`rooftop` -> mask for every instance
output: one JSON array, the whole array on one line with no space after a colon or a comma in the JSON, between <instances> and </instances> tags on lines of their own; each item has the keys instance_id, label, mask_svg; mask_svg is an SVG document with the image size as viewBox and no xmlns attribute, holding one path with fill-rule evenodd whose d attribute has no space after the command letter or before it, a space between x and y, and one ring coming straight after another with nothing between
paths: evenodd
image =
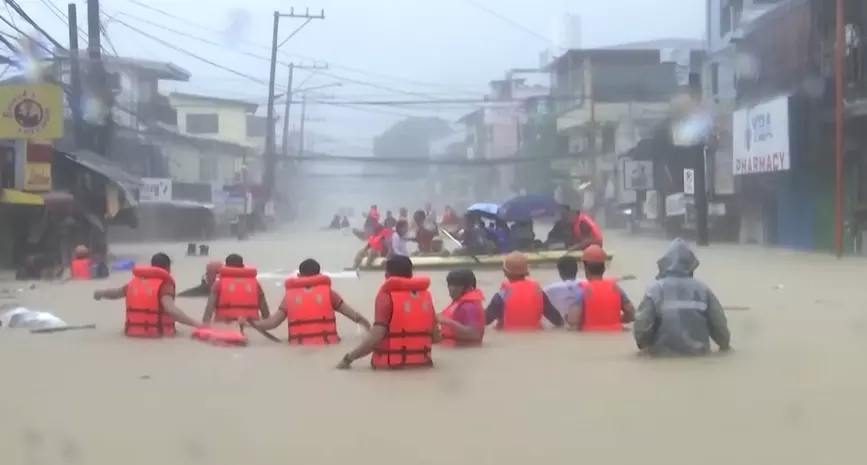
<instances>
[{"instance_id":1,"label":"rooftop","mask_svg":"<svg viewBox=\"0 0 867 465\"><path fill-rule=\"evenodd\" d=\"M240 107L249 113L253 113L258 109L259 104L244 100L213 96L176 92L172 92L169 98L189 101L208 102L219 105ZM178 106L182 107L185 105L172 102L174 106Z\"/></svg>"}]
</instances>

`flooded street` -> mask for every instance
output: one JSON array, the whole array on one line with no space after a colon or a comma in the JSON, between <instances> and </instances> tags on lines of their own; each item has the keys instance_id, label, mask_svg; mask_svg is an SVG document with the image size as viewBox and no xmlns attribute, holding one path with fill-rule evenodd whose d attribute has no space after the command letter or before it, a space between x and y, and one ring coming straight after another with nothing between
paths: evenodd
<instances>
[{"instance_id":1,"label":"flooded street","mask_svg":"<svg viewBox=\"0 0 867 465\"><path fill-rule=\"evenodd\" d=\"M346 318L338 319L343 344L328 348L289 348L252 334L249 348L217 348L182 337L166 341L136 341L122 337L123 302L93 302L92 290L125 282L129 273L117 273L107 282L43 284L21 293L21 303L35 309L52 311L71 324L97 323L97 330L38 335L20 329L0 332L0 447L8 464L220 464L335 463L433 465L456 464L613 464L852 463L861 451L859 428L867 421L867 407L859 400L867 389L867 313L861 304L867 299L865 261L742 246L718 245L696 251L702 263L696 275L710 283L724 305L751 308L728 312L734 350L730 356L688 360L652 360L636 357L632 335L584 335L555 331L524 335L487 333L485 347L478 350L435 350L436 369L425 372L373 373L361 359L347 372L333 368L362 337ZM348 265L359 240L333 231L286 231L267 234L246 242L224 241L211 244L211 259L237 252L261 272L294 268L303 258L316 257L328 272ZM611 275L638 275L623 286L637 304L667 241L612 235L607 244L615 258ZM118 246L115 251L132 251L145 259L155 251L172 254L179 290L197 284L208 258L183 258L184 243L164 247L150 245ZM355 308L370 318L381 273L366 273L359 279L336 279L333 286ZM496 291L502 277L498 270L476 272L487 296ZM448 303L443 272L432 272L433 292L439 309ZM205 299L179 299L180 307L197 319L204 309ZM283 293L276 280L262 281L270 304L275 309ZM555 269L534 270L533 277L547 284L557 278ZM285 339L285 324L273 332Z\"/></svg>"}]
</instances>

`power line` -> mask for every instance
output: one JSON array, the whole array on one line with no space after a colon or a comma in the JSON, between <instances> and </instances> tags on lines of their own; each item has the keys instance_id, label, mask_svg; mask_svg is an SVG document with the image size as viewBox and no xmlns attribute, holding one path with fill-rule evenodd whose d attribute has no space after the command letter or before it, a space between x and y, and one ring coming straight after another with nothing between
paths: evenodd
<instances>
[{"instance_id":1,"label":"power line","mask_svg":"<svg viewBox=\"0 0 867 465\"><path fill-rule=\"evenodd\" d=\"M513 20L473 0L462 0L480 10L507 23L520 30L536 38L541 40L550 45L554 45L551 40Z\"/></svg>"},{"instance_id":2,"label":"power line","mask_svg":"<svg viewBox=\"0 0 867 465\"><path fill-rule=\"evenodd\" d=\"M51 42L59 50L66 51L65 47L57 41L32 19L15 0L4 0L6 4L12 8L16 13L39 32L43 36ZM21 33L24 34L20 29L11 24L10 25Z\"/></svg>"},{"instance_id":3,"label":"power line","mask_svg":"<svg viewBox=\"0 0 867 465\"><path fill-rule=\"evenodd\" d=\"M416 80L371 71L347 66L329 62L332 67L364 75L372 76L395 81L401 81L425 87L445 89L451 90L458 94L479 95L479 91L470 91L453 88L447 85ZM137 0L125 0L128 2L148 10L178 21L194 28L214 34L220 35L224 33L218 30L209 28L170 13ZM253 46L262 49L270 49L270 47L260 43L240 39L238 42ZM280 51L281 55L292 56L308 60L317 61L316 58L295 53L291 53ZM135 18L139 20L146 21L141 18Z\"/></svg>"}]
</instances>

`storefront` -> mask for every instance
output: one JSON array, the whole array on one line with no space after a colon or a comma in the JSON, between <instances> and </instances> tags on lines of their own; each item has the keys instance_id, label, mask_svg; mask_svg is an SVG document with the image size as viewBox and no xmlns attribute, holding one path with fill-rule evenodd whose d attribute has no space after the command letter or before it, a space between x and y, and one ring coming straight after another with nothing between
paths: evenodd
<instances>
[{"instance_id":1,"label":"storefront","mask_svg":"<svg viewBox=\"0 0 867 465\"><path fill-rule=\"evenodd\" d=\"M732 167L738 189L739 204L741 215L740 241L746 243L768 244L797 249L813 249L815 245L813 219L815 208L813 200L815 191L814 180L798 161L799 144L792 137L792 126L798 111L791 95L783 95L736 110L732 116Z\"/></svg>"}]
</instances>

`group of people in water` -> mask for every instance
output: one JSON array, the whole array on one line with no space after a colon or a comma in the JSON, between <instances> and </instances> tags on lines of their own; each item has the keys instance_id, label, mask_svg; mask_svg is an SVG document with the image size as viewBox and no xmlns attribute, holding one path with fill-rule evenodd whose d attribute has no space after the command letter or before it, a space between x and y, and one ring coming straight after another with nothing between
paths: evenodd
<instances>
[{"instance_id":1,"label":"group of people in water","mask_svg":"<svg viewBox=\"0 0 867 465\"><path fill-rule=\"evenodd\" d=\"M557 264L563 282L544 287L531 278L526 256L519 251L506 255L502 268L505 280L496 294L486 301L470 269L450 271L445 279L451 302L441 313L434 310L430 278L414 273L411 257L395 254L384 261L385 276L374 301L374 317L372 323L354 309L333 289L330 277L322 273L319 263L309 258L299 264L297 274L284 281L284 295L276 311L272 313L257 278L256 269L245 265L242 256L230 254L223 263L210 264L206 276L210 289L202 320L193 319L176 305L170 257L161 252L152 257L150 265L134 267L130 281L124 286L94 292L93 299L125 299L125 335L132 337L158 338L176 335L176 323L198 328L219 324L235 324L267 332L287 322L287 343L301 345L324 345L340 343L335 317L339 313L368 331L362 342L339 361L338 368L349 368L355 361L370 355L373 369L395 369L433 366L432 349L435 343L453 347L481 347L488 325L505 332L543 331L543 319L554 327L589 333L623 333L631 322L635 341L641 352L652 355L701 355L710 353L713 340L722 352L729 350L729 332L723 308L709 287L693 276L699 262L685 241L676 240L658 262L658 275L648 288L637 309L615 279L605 277L607 254L598 244L587 245L580 260L566 255ZM586 278L578 280L579 260Z\"/></svg>"}]
</instances>

